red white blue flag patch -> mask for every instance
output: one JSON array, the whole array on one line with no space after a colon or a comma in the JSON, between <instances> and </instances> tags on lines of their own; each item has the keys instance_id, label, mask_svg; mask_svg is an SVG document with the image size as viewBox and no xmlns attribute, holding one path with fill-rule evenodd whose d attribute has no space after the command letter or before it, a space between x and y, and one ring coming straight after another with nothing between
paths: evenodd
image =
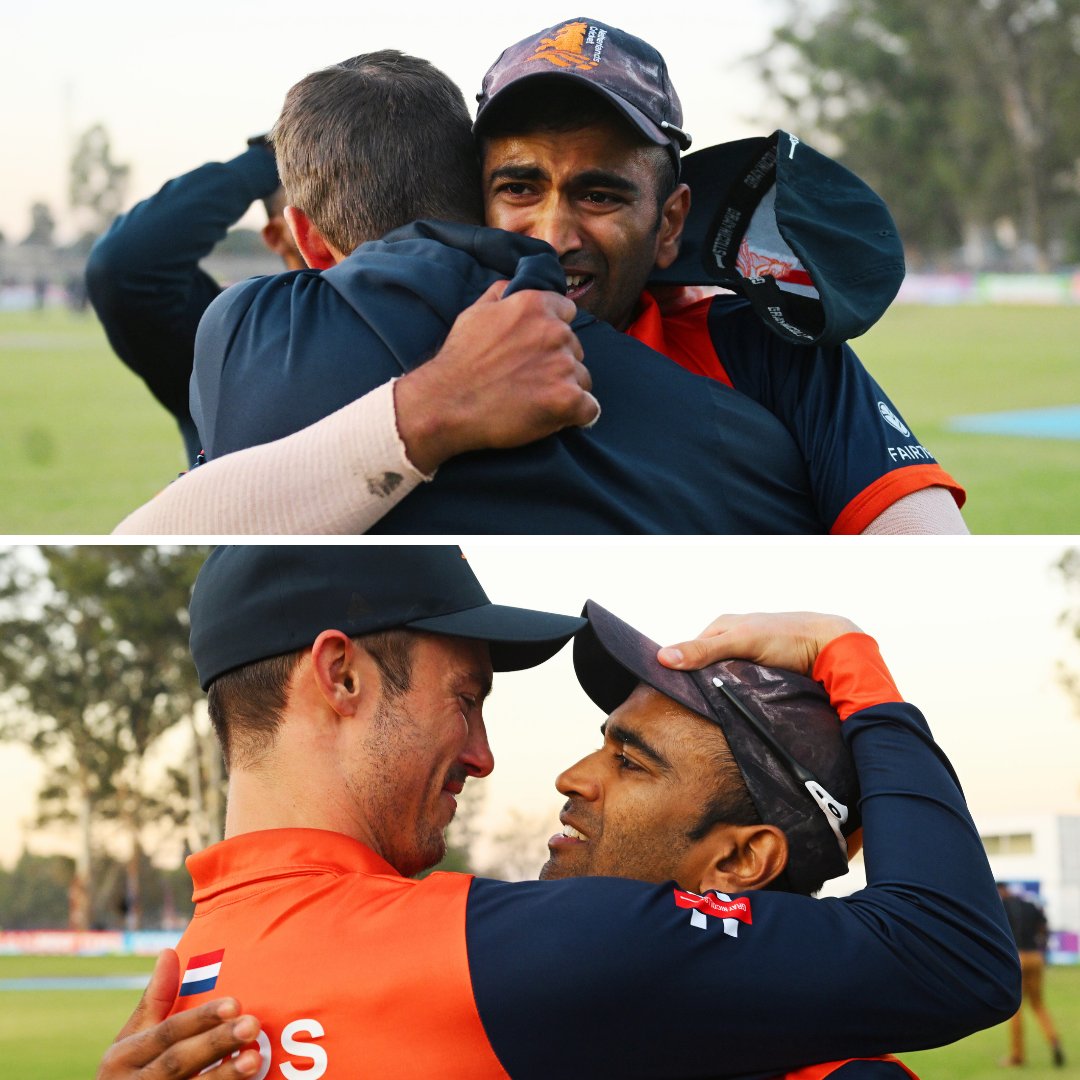
<instances>
[{"instance_id":1,"label":"red white blue flag patch","mask_svg":"<svg viewBox=\"0 0 1080 1080\"><path fill-rule=\"evenodd\" d=\"M220 973L224 952L224 948L211 952L191 957L188 962L182 979L179 997L201 994L214 989Z\"/></svg>"}]
</instances>

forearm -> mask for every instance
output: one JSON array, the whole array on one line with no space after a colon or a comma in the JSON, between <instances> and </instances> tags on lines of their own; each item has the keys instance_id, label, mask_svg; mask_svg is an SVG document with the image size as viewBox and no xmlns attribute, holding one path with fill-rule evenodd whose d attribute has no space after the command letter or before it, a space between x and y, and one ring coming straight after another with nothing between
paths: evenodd
<instances>
[{"instance_id":1,"label":"forearm","mask_svg":"<svg viewBox=\"0 0 1080 1080\"><path fill-rule=\"evenodd\" d=\"M288 437L211 460L182 477L118 524L116 534L295 534L364 533L426 478L411 465L397 432L394 409L394 381L367 394L315 424Z\"/></svg>"},{"instance_id":2,"label":"forearm","mask_svg":"<svg viewBox=\"0 0 1080 1080\"><path fill-rule=\"evenodd\" d=\"M509 1072L520 1077L557 1075L572 1061L582 1074L621 1071L643 1076L733 1076L791 1068L801 1063L940 1045L1007 1018L1018 1004L1018 969L986 859L954 775L916 709L902 702L870 638L856 633L839 636L822 650L816 669L844 721L859 771L869 887L847 898L822 900L770 891L745 894L745 916L731 936L716 916L695 927L673 897L671 888L603 878L501 885L475 881L470 895L467 934L474 992L487 1033ZM588 996L591 1014L553 1044L548 1035L576 994ZM595 1033L618 1029L616 1048Z\"/></svg>"},{"instance_id":3,"label":"forearm","mask_svg":"<svg viewBox=\"0 0 1080 1080\"><path fill-rule=\"evenodd\" d=\"M188 273L204 258L257 199L269 197L279 185L273 154L263 147L254 147L227 162L211 162L167 182L160 190L119 217L96 245L90 259L90 269L100 266L115 276L130 277L133 287L143 275L167 277L182 272Z\"/></svg>"},{"instance_id":4,"label":"forearm","mask_svg":"<svg viewBox=\"0 0 1080 1080\"><path fill-rule=\"evenodd\" d=\"M863 635L848 635L829 644L818 658L814 673L825 685L844 722L843 733L854 754L860 780L867 888L854 899L861 917L894 919L899 930L890 940L912 970L922 970L928 997L936 994L951 1005L941 1022L957 1024L956 1038L1009 1012L1019 987L1009 932L980 837L968 811L958 780L918 709L901 701L873 640Z\"/></svg>"}]
</instances>

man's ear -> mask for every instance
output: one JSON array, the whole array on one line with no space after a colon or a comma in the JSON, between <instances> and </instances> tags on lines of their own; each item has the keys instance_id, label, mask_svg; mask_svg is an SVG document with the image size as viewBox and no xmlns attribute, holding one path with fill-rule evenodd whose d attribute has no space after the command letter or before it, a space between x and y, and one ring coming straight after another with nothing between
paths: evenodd
<instances>
[{"instance_id":1,"label":"man's ear","mask_svg":"<svg viewBox=\"0 0 1080 1080\"><path fill-rule=\"evenodd\" d=\"M288 225L283 216L277 215L271 217L261 231L261 236L266 247L281 258L285 263L288 269L302 269L304 264L295 245Z\"/></svg>"},{"instance_id":2,"label":"man's ear","mask_svg":"<svg viewBox=\"0 0 1080 1080\"><path fill-rule=\"evenodd\" d=\"M361 705L362 684L359 660L361 651L347 634L337 630L323 630L311 647L311 668L313 681L319 693L332 711L343 717L355 715Z\"/></svg>"},{"instance_id":3,"label":"man's ear","mask_svg":"<svg viewBox=\"0 0 1080 1080\"><path fill-rule=\"evenodd\" d=\"M330 268L343 257L324 237L305 212L294 206L285 206L283 213L295 240L298 249L309 267L321 270Z\"/></svg>"},{"instance_id":4,"label":"man's ear","mask_svg":"<svg viewBox=\"0 0 1080 1080\"><path fill-rule=\"evenodd\" d=\"M656 268L665 269L671 265L678 256L683 231L690 207L691 195L689 187L683 183L678 185L665 202L661 214L657 253L655 261Z\"/></svg>"},{"instance_id":5,"label":"man's ear","mask_svg":"<svg viewBox=\"0 0 1080 1080\"><path fill-rule=\"evenodd\" d=\"M713 847L714 855L704 872L698 892L702 894L710 890L732 895L763 888L775 880L785 869L788 858L788 845L783 831L774 825L729 826L719 826Z\"/></svg>"}]
</instances>

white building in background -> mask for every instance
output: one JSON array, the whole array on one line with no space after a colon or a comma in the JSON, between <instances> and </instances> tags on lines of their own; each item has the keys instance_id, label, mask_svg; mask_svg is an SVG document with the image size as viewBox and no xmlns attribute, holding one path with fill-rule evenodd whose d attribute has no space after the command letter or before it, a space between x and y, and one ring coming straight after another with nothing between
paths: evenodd
<instances>
[{"instance_id":1,"label":"white building in background","mask_svg":"<svg viewBox=\"0 0 1080 1080\"><path fill-rule=\"evenodd\" d=\"M1055 959L1076 961L1080 920L1080 816L1028 815L980 817L976 820L996 880L1018 884L1037 894L1046 911L1051 930L1059 932Z\"/></svg>"}]
</instances>

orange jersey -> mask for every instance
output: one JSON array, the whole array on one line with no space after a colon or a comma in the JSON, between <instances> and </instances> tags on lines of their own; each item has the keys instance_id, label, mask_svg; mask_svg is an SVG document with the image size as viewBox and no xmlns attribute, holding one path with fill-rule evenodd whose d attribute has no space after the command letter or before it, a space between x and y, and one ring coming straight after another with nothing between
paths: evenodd
<instances>
[{"instance_id":1,"label":"orange jersey","mask_svg":"<svg viewBox=\"0 0 1080 1080\"><path fill-rule=\"evenodd\" d=\"M465 907L471 876L436 873L421 881L405 879L371 850L344 835L320 830L290 829L249 833L217 844L187 860L195 883L196 914L178 946L184 978L175 1011L227 993L258 1014L262 1027L258 1044L274 1075L314 1080L326 1076L505 1078L506 1074L488 1044L472 995L464 939Z\"/></svg>"}]
</instances>

